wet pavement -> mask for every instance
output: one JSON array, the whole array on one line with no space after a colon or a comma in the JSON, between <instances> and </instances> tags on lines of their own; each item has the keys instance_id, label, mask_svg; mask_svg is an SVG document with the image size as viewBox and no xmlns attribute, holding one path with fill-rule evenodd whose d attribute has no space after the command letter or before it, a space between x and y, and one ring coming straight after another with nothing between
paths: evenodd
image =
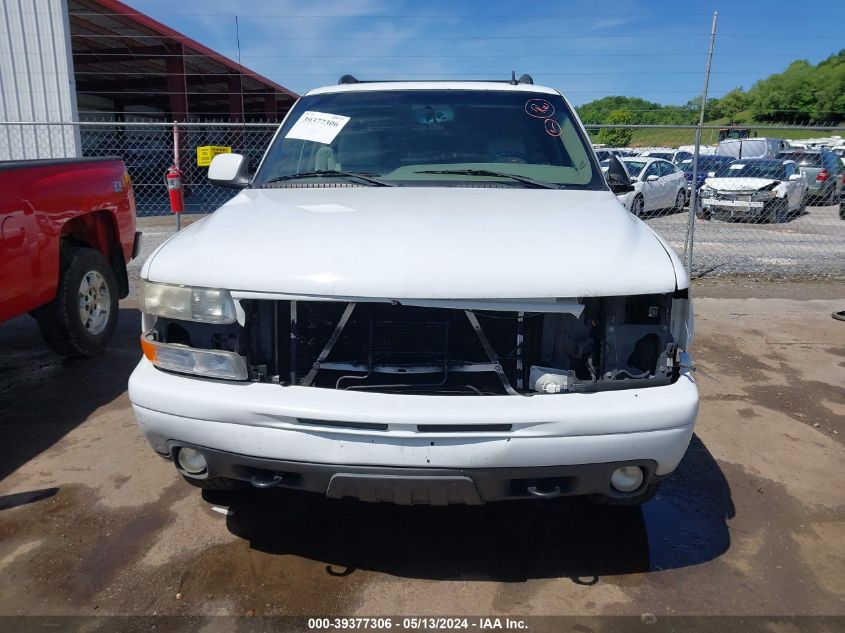
<instances>
[{"instance_id":1,"label":"wet pavement","mask_svg":"<svg viewBox=\"0 0 845 633\"><path fill-rule=\"evenodd\" d=\"M685 459L654 500L641 509L602 507L581 499L490 504L482 507L394 507L285 491L228 493L205 493L182 482L170 463L155 455L137 431L124 389L137 357L138 313L125 301L113 344L106 355L87 361L65 362L44 349L32 320L22 316L0 328L0 615L418 615L423 614L508 615L845 615L845 332L845 324L830 318L830 312L845 308L845 282L764 284L745 280L697 283L695 360L703 402L696 432Z\"/></svg>"}]
</instances>

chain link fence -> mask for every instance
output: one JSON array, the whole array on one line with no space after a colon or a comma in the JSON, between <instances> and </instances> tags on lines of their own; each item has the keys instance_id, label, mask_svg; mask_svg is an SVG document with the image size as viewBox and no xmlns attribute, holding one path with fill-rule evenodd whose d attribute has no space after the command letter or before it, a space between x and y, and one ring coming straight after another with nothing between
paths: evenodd
<instances>
[{"instance_id":1,"label":"chain link fence","mask_svg":"<svg viewBox=\"0 0 845 633\"><path fill-rule=\"evenodd\" d=\"M86 157L115 156L123 159L133 183L138 217L166 216L171 214L164 178L167 171L177 160L174 149L178 142L179 166L182 171L186 213L211 213L233 196L236 191L211 185L207 180L207 167L198 165L197 148L206 146L227 147L233 152L248 156L253 167L257 165L277 128L278 122L236 124L212 122L200 123L87 121L79 123L0 123L0 156L12 156L27 159L73 155L73 134L78 134L81 155Z\"/></svg>"},{"instance_id":2,"label":"chain link fence","mask_svg":"<svg viewBox=\"0 0 845 633\"><path fill-rule=\"evenodd\" d=\"M221 123L147 124L118 124L104 125L89 123L80 125L81 148L83 156L99 156L110 155L122 157L132 180L136 196L138 216L142 217L167 215L171 213L164 179L165 173L177 160L174 149L178 144L178 164L182 171L186 213L211 213L234 195L237 191L212 185L207 180L207 166L200 166L198 159L198 148L210 146L227 148L231 151L248 157L253 168L258 164L279 123L255 123L243 124Z\"/></svg>"},{"instance_id":3,"label":"chain link fence","mask_svg":"<svg viewBox=\"0 0 845 633\"><path fill-rule=\"evenodd\" d=\"M705 126L701 132L697 174L693 177L696 126L596 126L588 128L593 140L628 141L616 147L596 142L597 155L605 160L610 153L620 157L636 190L619 198L622 203L662 235L686 261L692 248L691 273L697 276L719 274L748 274L772 277L844 275L845 271L845 192L845 128L771 127L746 128ZM691 208L694 181L696 197L694 214Z\"/></svg>"},{"instance_id":4,"label":"chain link fence","mask_svg":"<svg viewBox=\"0 0 845 633\"><path fill-rule=\"evenodd\" d=\"M790 127L722 130L712 127L702 128L696 210L691 212L695 126L620 126L587 126L601 160L613 153L622 159L636 190L619 198L624 206L652 226L687 261L692 248L692 275L737 274L768 276L845 276L845 138L845 128ZM46 135L20 124L5 124L5 140L18 155L35 158L43 154L45 143L67 143L67 137L78 132L83 156L122 156L133 181L139 217L170 215L164 174L175 161L174 147L178 144L187 213L211 213L237 192L209 184L206 167L198 166L197 147L222 146L249 157L251 166L257 166L279 123L140 123L88 122L76 124L59 124ZM728 139L719 146L720 136L744 136L748 138ZM598 141L614 139L614 147Z\"/></svg>"}]
</instances>

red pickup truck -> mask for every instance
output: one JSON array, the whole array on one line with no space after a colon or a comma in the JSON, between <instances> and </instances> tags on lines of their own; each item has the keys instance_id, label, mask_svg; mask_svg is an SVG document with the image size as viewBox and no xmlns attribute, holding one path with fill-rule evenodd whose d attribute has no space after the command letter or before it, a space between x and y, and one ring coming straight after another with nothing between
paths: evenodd
<instances>
[{"instance_id":1,"label":"red pickup truck","mask_svg":"<svg viewBox=\"0 0 845 633\"><path fill-rule=\"evenodd\" d=\"M127 297L129 290L126 263L138 255L141 234L136 232L135 205L131 182L122 160L118 158L83 158L72 159L0 162L0 323L27 311L36 318L43 336L50 347L58 353L72 357L91 356L103 350L116 326L119 298Z\"/></svg>"}]
</instances>

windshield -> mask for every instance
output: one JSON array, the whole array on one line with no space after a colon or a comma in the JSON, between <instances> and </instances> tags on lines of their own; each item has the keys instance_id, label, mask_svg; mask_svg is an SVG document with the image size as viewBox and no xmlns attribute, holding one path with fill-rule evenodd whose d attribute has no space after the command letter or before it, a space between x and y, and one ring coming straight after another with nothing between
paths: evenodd
<instances>
[{"instance_id":1,"label":"windshield","mask_svg":"<svg viewBox=\"0 0 845 633\"><path fill-rule=\"evenodd\" d=\"M785 176L785 169L783 163L779 161L738 161L729 165L724 173L720 174L721 177L732 177L761 178L782 180Z\"/></svg>"},{"instance_id":2,"label":"windshield","mask_svg":"<svg viewBox=\"0 0 845 633\"><path fill-rule=\"evenodd\" d=\"M312 186L313 182L351 181L350 174L363 174L394 185L421 185L460 186L485 180L497 186L529 186L529 180L567 188L606 189L603 178L591 156L592 152L563 99L558 95L506 90L414 90L355 91L305 96L298 102L272 143L253 183L258 188L274 181L285 186ZM508 178L510 173L523 180Z\"/></svg>"},{"instance_id":3,"label":"windshield","mask_svg":"<svg viewBox=\"0 0 845 633\"><path fill-rule=\"evenodd\" d=\"M630 176L633 178L638 177L646 165L645 161L624 160L623 163Z\"/></svg>"}]
</instances>

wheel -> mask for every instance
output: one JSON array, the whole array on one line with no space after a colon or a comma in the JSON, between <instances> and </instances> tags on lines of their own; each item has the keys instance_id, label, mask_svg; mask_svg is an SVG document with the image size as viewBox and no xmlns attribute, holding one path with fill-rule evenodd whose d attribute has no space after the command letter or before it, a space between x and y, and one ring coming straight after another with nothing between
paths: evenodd
<instances>
[{"instance_id":1,"label":"wheel","mask_svg":"<svg viewBox=\"0 0 845 633\"><path fill-rule=\"evenodd\" d=\"M631 205L631 213L637 217L641 217L643 215L644 205L644 200L642 196L638 194L634 198Z\"/></svg>"},{"instance_id":2,"label":"wheel","mask_svg":"<svg viewBox=\"0 0 845 633\"><path fill-rule=\"evenodd\" d=\"M813 195L813 200L814 206L827 206L833 203L833 197L830 191L824 191L826 192L821 192L814 196Z\"/></svg>"},{"instance_id":3,"label":"wheel","mask_svg":"<svg viewBox=\"0 0 845 633\"><path fill-rule=\"evenodd\" d=\"M712 213L708 208L701 204L700 198L696 198L696 206L695 213L697 218L704 220L710 220L712 217Z\"/></svg>"},{"instance_id":4,"label":"wheel","mask_svg":"<svg viewBox=\"0 0 845 633\"><path fill-rule=\"evenodd\" d=\"M828 206L834 204L835 200L835 186L830 188L830 189L823 197L823 205Z\"/></svg>"},{"instance_id":5,"label":"wheel","mask_svg":"<svg viewBox=\"0 0 845 633\"><path fill-rule=\"evenodd\" d=\"M770 223L779 223L785 220L788 212L788 203L784 198L772 201L765 210L765 220Z\"/></svg>"},{"instance_id":6,"label":"wheel","mask_svg":"<svg viewBox=\"0 0 845 633\"><path fill-rule=\"evenodd\" d=\"M839 210L839 215L840 219L845 220L845 201L841 202L840 201Z\"/></svg>"},{"instance_id":7,"label":"wheel","mask_svg":"<svg viewBox=\"0 0 845 633\"><path fill-rule=\"evenodd\" d=\"M192 486L206 490L225 491L229 491L240 490L246 488L245 482L238 480L221 477L215 477L204 479L198 479L182 475L184 480Z\"/></svg>"},{"instance_id":8,"label":"wheel","mask_svg":"<svg viewBox=\"0 0 845 633\"><path fill-rule=\"evenodd\" d=\"M651 500L657 493L662 482L658 481L650 484L640 493L634 496L622 497L611 497L604 495L593 495L589 498L594 502L601 505L618 506L636 506L641 505Z\"/></svg>"},{"instance_id":9,"label":"wheel","mask_svg":"<svg viewBox=\"0 0 845 633\"><path fill-rule=\"evenodd\" d=\"M42 335L49 347L59 354L71 357L90 357L102 352L115 329L118 312L118 285L113 271L101 253L89 248L65 247L61 251L59 280L55 299L33 313L37 320Z\"/></svg>"},{"instance_id":10,"label":"wheel","mask_svg":"<svg viewBox=\"0 0 845 633\"><path fill-rule=\"evenodd\" d=\"M686 196L684 191L680 190L677 195L675 201L675 205L673 209L674 211L679 212L683 211L686 204Z\"/></svg>"}]
</instances>

